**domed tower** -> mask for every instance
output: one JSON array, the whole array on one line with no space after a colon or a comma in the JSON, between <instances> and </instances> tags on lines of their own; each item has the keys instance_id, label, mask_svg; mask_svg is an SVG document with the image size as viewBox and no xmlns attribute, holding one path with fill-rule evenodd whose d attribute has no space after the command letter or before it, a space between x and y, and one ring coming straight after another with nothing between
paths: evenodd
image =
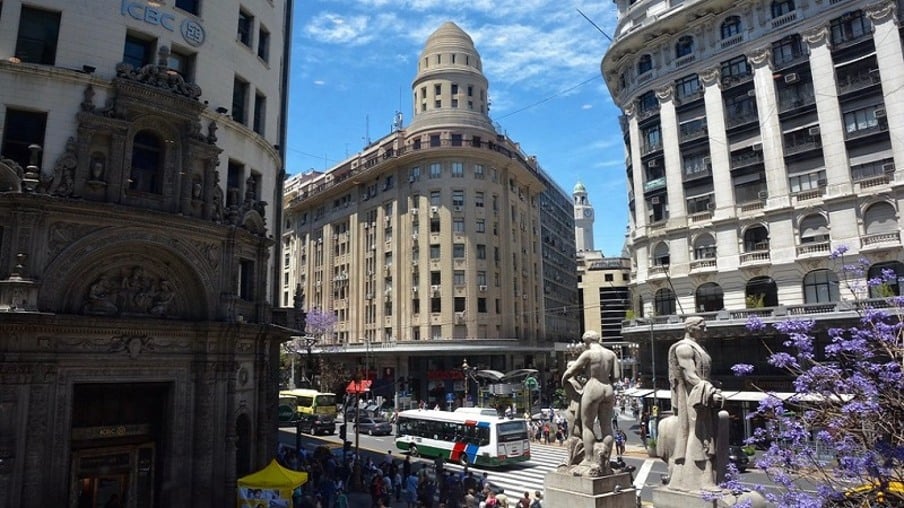
<instances>
[{"instance_id":1,"label":"domed tower","mask_svg":"<svg viewBox=\"0 0 904 508\"><path fill-rule=\"evenodd\" d=\"M478 127L493 130L488 114L488 82L482 71L482 62L471 37L453 22L444 22L427 40L418 60L418 72L412 84L413 102L413 119L408 132L415 132L440 125L449 127L456 126Z\"/></svg>"},{"instance_id":2,"label":"domed tower","mask_svg":"<svg viewBox=\"0 0 904 508\"><path fill-rule=\"evenodd\" d=\"M575 186L572 193L573 197L575 230L575 244L577 252L590 251L594 250L593 241L593 233L594 211L587 195L587 191L584 185L579 181Z\"/></svg>"}]
</instances>

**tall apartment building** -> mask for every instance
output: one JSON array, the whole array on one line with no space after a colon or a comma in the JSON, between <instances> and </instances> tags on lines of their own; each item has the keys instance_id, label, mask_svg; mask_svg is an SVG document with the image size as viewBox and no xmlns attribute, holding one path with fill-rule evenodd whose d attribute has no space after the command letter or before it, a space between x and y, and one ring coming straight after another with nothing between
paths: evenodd
<instances>
[{"instance_id":1,"label":"tall apartment building","mask_svg":"<svg viewBox=\"0 0 904 508\"><path fill-rule=\"evenodd\" d=\"M288 337L283 328L272 326L274 251L271 227L280 223L282 188L288 24L292 1L245 2L222 0L131 1L5 0L0 6L0 381L0 506L110 506L115 495L127 507L186 506L225 506L234 502L235 479L267 463L276 447L276 384L279 343Z\"/></svg>"},{"instance_id":2,"label":"tall apartment building","mask_svg":"<svg viewBox=\"0 0 904 508\"><path fill-rule=\"evenodd\" d=\"M742 324L752 314L771 322L790 315L816 319L821 336L827 326L852 321L854 308L874 294L848 289L863 277L843 271L841 260L829 260L830 251L842 245L850 249L845 259L866 258L870 264L866 277L875 277L885 268L904 276L899 212L903 176L895 167L904 161L904 58L896 2L771 0L746 2L700 1L678 3L618 0L617 36L602 61L602 75L622 111L631 226L628 243L633 263L635 310L647 320L625 328L624 335L643 345L656 343L653 354L659 357L661 388L668 340L681 334L680 315L701 314L710 320L708 349L720 365L714 371L727 388L748 389L751 381L766 388L790 391L790 381L759 361L760 378L732 378L726 366L767 356L760 340L745 334ZM641 360L650 359L650 347L640 351ZM890 289L900 295L900 285L892 282ZM764 339L780 347L775 337Z\"/></svg>"},{"instance_id":3,"label":"tall apartment building","mask_svg":"<svg viewBox=\"0 0 904 508\"><path fill-rule=\"evenodd\" d=\"M488 115L488 82L482 71L482 61L470 37L452 22L446 22L429 37L418 59L417 73L412 84L413 119L408 127L402 126L326 172L298 175L287 182L283 244L285 248L284 298L297 294L301 308L333 311L338 319L333 336L325 337L313 352L340 362L346 379L357 372L374 380L374 395L392 396L396 386L415 399L446 405L450 393L454 404L461 404L466 389L474 399L476 384L465 385L462 364L501 371L523 367L543 368L549 350L544 305L546 272L543 255L541 214L562 214L549 197L548 180L534 158L523 154L517 144L495 129ZM569 209L548 234L571 233ZM541 202L551 206L541 213Z\"/></svg>"}]
</instances>

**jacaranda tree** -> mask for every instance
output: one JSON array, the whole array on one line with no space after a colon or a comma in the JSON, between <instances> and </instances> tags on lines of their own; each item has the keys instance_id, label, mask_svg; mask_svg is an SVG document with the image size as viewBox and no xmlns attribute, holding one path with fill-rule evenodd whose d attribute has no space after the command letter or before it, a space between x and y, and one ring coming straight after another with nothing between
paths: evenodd
<instances>
[{"instance_id":1,"label":"jacaranda tree","mask_svg":"<svg viewBox=\"0 0 904 508\"><path fill-rule=\"evenodd\" d=\"M781 507L904 506L904 348L904 296L895 295L899 290L897 274L889 270L876 279L865 281L862 275L869 261L862 259L851 265L844 265L844 247L832 253L832 259L841 264L847 288L854 297L849 300L851 311L859 311L859 319L853 327L828 329L828 341L816 345L813 320L800 319L777 322L769 325L787 338L784 351L770 351L768 362L794 376L794 397L784 400L767 395L753 416L766 423L756 430L748 443L768 446L755 462L781 490L769 489L762 491L770 501ZM758 318L751 318L746 325L750 331L761 332L768 326ZM740 364L733 367L735 375L747 375L753 373L753 366ZM882 297L868 299L869 288L880 288L871 292Z\"/></svg>"}]
</instances>

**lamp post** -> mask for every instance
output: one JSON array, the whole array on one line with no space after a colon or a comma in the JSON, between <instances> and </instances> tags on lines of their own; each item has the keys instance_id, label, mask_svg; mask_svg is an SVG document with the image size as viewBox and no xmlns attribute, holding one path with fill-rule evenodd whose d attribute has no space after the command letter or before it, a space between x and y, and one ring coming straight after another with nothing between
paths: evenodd
<instances>
[{"instance_id":1,"label":"lamp post","mask_svg":"<svg viewBox=\"0 0 904 508\"><path fill-rule=\"evenodd\" d=\"M474 371L476 370L476 367L469 366L467 359L464 359L462 365L462 370L464 374L464 381L465 385L464 390L464 397L463 406L466 406L468 400L469 388L469 383Z\"/></svg>"},{"instance_id":2,"label":"lamp post","mask_svg":"<svg viewBox=\"0 0 904 508\"><path fill-rule=\"evenodd\" d=\"M637 322L649 324L649 338L651 362L651 381L653 393L653 406L652 411L653 423L658 419L658 405L657 390L656 367L655 353L654 334L654 320L651 318L638 318ZM650 434L651 437L656 438L657 426L655 423L651 425Z\"/></svg>"},{"instance_id":3,"label":"lamp post","mask_svg":"<svg viewBox=\"0 0 904 508\"><path fill-rule=\"evenodd\" d=\"M301 354L302 350L306 351L307 355L305 371L307 373L312 370L311 360L313 347L318 341L317 337L307 336L293 336L291 340L285 344L285 348L292 356L290 387L294 388L294 359L295 355ZM301 446L301 420L296 414L296 451L300 450Z\"/></svg>"}]
</instances>

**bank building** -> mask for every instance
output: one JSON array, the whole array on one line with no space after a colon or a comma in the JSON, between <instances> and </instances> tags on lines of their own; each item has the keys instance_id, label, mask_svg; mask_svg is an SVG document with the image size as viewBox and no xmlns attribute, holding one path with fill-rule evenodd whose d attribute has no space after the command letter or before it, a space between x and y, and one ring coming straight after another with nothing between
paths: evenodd
<instances>
[{"instance_id":1,"label":"bank building","mask_svg":"<svg viewBox=\"0 0 904 508\"><path fill-rule=\"evenodd\" d=\"M0 507L96 507L118 498L127 507L226 506L234 502L235 478L263 466L275 450L278 347L288 334L273 322L274 231L281 215L288 23L292 1L243 2L217 0L117 1L7 0L0 4L0 337Z\"/></svg>"}]
</instances>

